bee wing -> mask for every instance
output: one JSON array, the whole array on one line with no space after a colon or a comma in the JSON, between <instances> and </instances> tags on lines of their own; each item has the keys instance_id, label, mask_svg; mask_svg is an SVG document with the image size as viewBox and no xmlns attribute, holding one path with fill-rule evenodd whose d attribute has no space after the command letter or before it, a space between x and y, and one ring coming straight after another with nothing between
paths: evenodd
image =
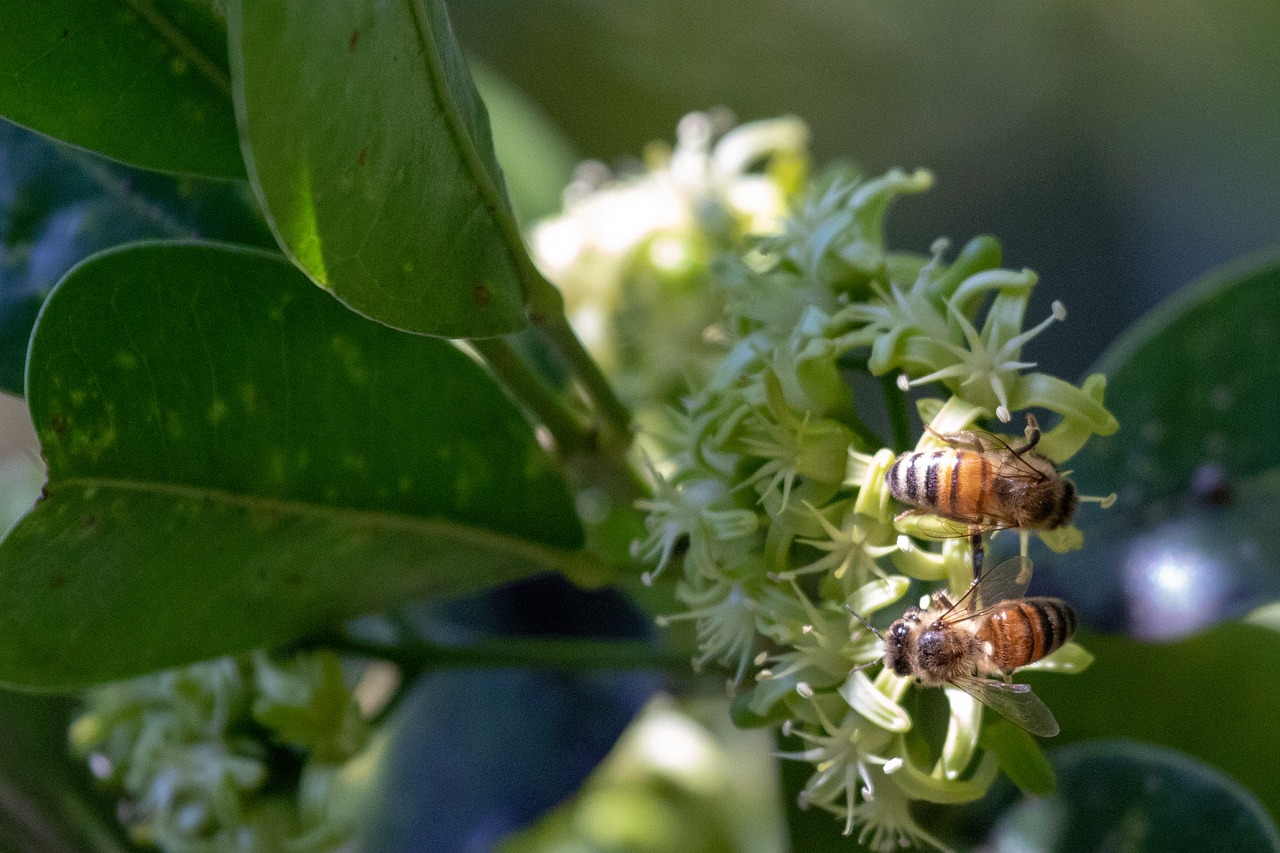
<instances>
[{"instance_id":1,"label":"bee wing","mask_svg":"<svg viewBox=\"0 0 1280 853\"><path fill-rule=\"evenodd\" d=\"M1051 711L1031 690L1029 685L971 677L957 679L951 682L1006 719L1033 734L1044 737L1051 737L1059 734L1060 728Z\"/></svg>"},{"instance_id":2,"label":"bee wing","mask_svg":"<svg viewBox=\"0 0 1280 853\"><path fill-rule=\"evenodd\" d=\"M1012 454L1010 458L1012 471L1008 467L1002 468L1001 476L1012 480L1027 481L1038 483L1050 479L1047 475L1030 464L1020 454Z\"/></svg>"},{"instance_id":3,"label":"bee wing","mask_svg":"<svg viewBox=\"0 0 1280 853\"><path fill-rule=\"evenodd\" d=\"M1029 558L1022 556L1015 556L983 572L979 577L942 617L947 622L952 623L974 618L1001 602L1022 597L1028 588L1032 573L1032 564Z\"/></svg>"},{"instance_id":4,"label":"bee wing","mask_svg":"<svg viewBox=\"0 0 1280 853\"><path fill-rule=\"evenodd\" d=\"M971 429L955 433L943 434L932 432L935 437L952 446L983 452L1014 452L1008 437L980 429Z\"/></svg>"},{"instance_id":5,"label":"bee wing","mask_svg":"<svg viewBox=\"0 0 1280 853\"><path fill-rule=\"evenodd\" d=\"M972 533L971 525L978 528L983 534L1008 529L1016 529L1016 525L1012 519L993 514L972 517L946 516L939 514L936 510L920 514L920 519L909 534L932 540L943 540L969 537Z\"/></svg>"},{"instance_id":6,"label":"bee wing","mask_svg":"<svg viewBox=\"0 0 1280 853\"><path fill-rule=\"evenodd\" d=\"M1001 471L1003 476L1015 479L1024 479L1038 482L1046 479L1046 475L1025 460L1020 452L1014 449L1007 437L980 430L971 430L948 437L954 443L960 443L978 448L986 452L992 452L1004 455L1013 469Z\"/></svg>"},{"instance_id":7,"label":"bee wing","mask_svg":"<svg viewBox=\"0 0 1280 853\"><path fill-rule=\"evenodd\" d=\"M955 518L941 515L934 512L918 513L912 533L925 538L938 540L969 537L970 533L970 523L969 519ZM972 523L976 524L980 523L982 519L973 519Z\"/></svg>"},{"instance_id":8,"label":"bee wing","mask_svg":"<svg viewBox=\"0 0 1280 853\"><path fill-rule=\"evenodd\" d=\"M985 610L1004 601L1023 597L1030 583L1032 574L1032 564L1029 558L1022 556L1015 556L983 572L973 586L972 610L977 611Z\"/></svg>"}]
</instances>

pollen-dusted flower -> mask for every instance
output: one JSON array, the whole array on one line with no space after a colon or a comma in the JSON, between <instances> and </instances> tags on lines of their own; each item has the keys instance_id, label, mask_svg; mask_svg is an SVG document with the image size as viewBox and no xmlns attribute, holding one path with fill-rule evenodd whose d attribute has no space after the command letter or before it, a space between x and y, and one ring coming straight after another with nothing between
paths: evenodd
<instances>
[{"instance_id":1,"label":"pollen-dusted flower","mask_svg":"<svg viewBox=\"0 0 1280 853\"><path fill-rule=\"evenodd\" d=\"M644 576L644 582L649 585L660 575L670 562L681 542L686 543L692 556L692 565L707 569L713 568L715 561L712 546L715 536L703 511L728 497L729 489L725 484L715 478L697 478L675 483L664 476L646 458L646 464L655 488L653 498L639 502L638 506L648 513L646 520L649 534L646 538L632 543L632 553L635 558L655 564L655 568Z\"/></svg>"},{"instance_id":2,"label":"pollen-dusted flower","mask_svg":"<svg viewBox=\"0 0 1280 853\"><path fill-rule=\"evenodd\" d=\"M813 562L781 574L785 578L793 578L799 575L817 573L828 573L835 579L845 584L861 585L873 574L887 578L878 561L898 550L897 537L893 534L891 544L883 545L872 544L874 540L883 538L884 526L875 519L858 513L851 507L842 520L840 527L835 526L816 510L812 510L826 534L825 538L798 538L798 542L828 553Z\"/></svg>"},{"instance_id":3,"label":"pollen-dusted flower","mask_svg":"<svg viewBox=\"0 0 1280 853\"><path fill-rule=\"evenodd\" d=\"M798 416L790 410L783 395L782 386L776 375L769 373L764 378L769 417L755 417L745 425L746 433L741 440L749 455L766 460L745 482L758 484L757 489L762 495L776 489L781 493L780 511L787 506L793 486L798 476L814 484L828 484L833 492L844 478L844 464L854 437L852 431L838 421L828 418L811 418L807 415Z\"/></svg>"}]
</instances>

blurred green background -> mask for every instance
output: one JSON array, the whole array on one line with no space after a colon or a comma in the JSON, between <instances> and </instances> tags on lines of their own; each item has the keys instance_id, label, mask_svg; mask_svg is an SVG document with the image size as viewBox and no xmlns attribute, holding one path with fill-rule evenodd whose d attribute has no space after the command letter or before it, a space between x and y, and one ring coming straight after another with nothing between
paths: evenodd
<instances>
[{"instance_id":1,"label":"blurred green background","mask_svg":"<svg viewBox=\"0 0 1280 853\"><path fill-rule=\"evenodd\" d=\"M580 155L615 162L655 139L669 139L681 114L721 104L746 121L790 112L810 123L816 162L851 158L870 175L895 165L935 170L938 185L927 197L899 204L890 218L891 245L922 250L939 234L961 242L973 234L994 233L1004 242L1007 265L1032 267L1043 277L1029 316L1047 315L1051 299L1063 299L1071 312L1069 324L1040 340L1032 355L1053 373L1078 376L1131 320L1163 296L1222 262L1276 241L1280 215L1280 6L1267 2L966 2L831 0L705 2L576 0L454 0L449 5L463 47L520 89L558 127Z\"/></svg>"}]
</instances>

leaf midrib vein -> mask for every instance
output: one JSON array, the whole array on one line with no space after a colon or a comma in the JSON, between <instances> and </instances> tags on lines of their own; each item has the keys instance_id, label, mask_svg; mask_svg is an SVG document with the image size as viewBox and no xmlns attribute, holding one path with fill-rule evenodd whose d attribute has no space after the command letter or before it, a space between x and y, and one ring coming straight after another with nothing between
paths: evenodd
<instances>
[{"instance_id":1,"label":"leaf midrib vein","mask_svg":"<svg viewBox=\"0 0 1280 853\"><path fill-rule=\"evenodd\" d=\"M473 546L504 552L551 570L563 572L571 565L581 562L584 556L579 552L538 543L531 540L443 517L424 517L374 510L323 505L297 500L243 494L216 488L173 483L96 477L69 477L50 481L46 488L46 497L40 503L54 500L68 490L93 488L133 492L192 500L213 501L222 505L274 511L294 516L352 524L365 523L393 531L457 539Z\"/></svg>"},{"instance_id":2,"label":"leaf midrib vein","mask_svg":"<svg viewBox=\"0 0 1280 853\"><path fill-rule=\"evenodd\" d=\"M450 134L467 170L473 177L482 203L502 234L503 248L514 271L524 296L528 298L527 268L529 264L518 228L494 182L493 177L482 161L471 137L463 124L459 109L451 97L445 76L444 69L423 5L424 0L406 0L410 5L431 89L440 107Z\"/></svg>"},{"instance_id":3,"label":"leaf midrib vein","mask_svg":"<svg viewBox=\"0 0 1280 853\"><path fill-rule=\"evenodd\" d=\"M182 32L175 24L162 14L147 0L122 0L125 4L141 17L175 52L188 62L222 95L230 101L232 97L232 88L229 76L221 67Z\"/></svg>"}]
</instances>

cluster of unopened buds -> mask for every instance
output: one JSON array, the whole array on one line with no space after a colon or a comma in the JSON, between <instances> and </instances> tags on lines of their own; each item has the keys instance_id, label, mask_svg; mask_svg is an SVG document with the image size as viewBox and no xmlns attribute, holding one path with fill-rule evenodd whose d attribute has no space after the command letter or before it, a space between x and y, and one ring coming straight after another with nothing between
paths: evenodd
<instances>
[{"instance_id":1,"label":"cluster of unopened buds","mask_svg":"<svg viewBox=\"0 0 1280 853\"><path fill-rule=\"evenodd\" d=\"M1059 302L1042 322L1024 330L1024 314L1037 275L1001 268L998 242L976 237L951 258L944 240L927 257L886 251L881 220L892 198L931 187L930 173L893 171L869 181L839 174L815 182L774 234L711 266L711 279L724 298L725 314L716 327L723 356L668 418L660 457L648 463L654 496L646 502L648 536L633 548L650 566L647 583L677 570L676 597L688 608L661 621L695 620L699 651L695 665L726 665L738 690L734 711L740 724L779 724L800 746L782 756L815 766L800 801L839 814L846 831L878 851L921 842L944 846L912 818L911 802L959 803L982 797L997 775L1000 760L978 743L986 707L1036 735L1056 733L1053 715L1026 687L1008 678L1018 668L1079 672L1092 658L1070 639L1076 617L1060 600L1023 597L1029 580L1028 539L1036 534L1055 552L1080 546L1081 536L1070 520L1081 498L1057 468L1095 434L1111 434L1118 426L1103 404L1105 377L1095 374L1079 386L1034 370L1022 349L1067 313ZM854 397L847 376L860 369L878 377L899 446L878 437L863 419L871 405ZM999 529L1019 529L1023 556L984 568L983 535ZM909 388L942 392L915 401L924 430L915 446L904 446ZM946 731L930 731L915 709L946 701ZM1022 434L980 429L1011 422L1016 413L1028 413ZM921 582L934 592L913 609L901 602ZM1049 413L1057 423L1042 433L1031 410Z\"/></svg>"}]
</instances>

